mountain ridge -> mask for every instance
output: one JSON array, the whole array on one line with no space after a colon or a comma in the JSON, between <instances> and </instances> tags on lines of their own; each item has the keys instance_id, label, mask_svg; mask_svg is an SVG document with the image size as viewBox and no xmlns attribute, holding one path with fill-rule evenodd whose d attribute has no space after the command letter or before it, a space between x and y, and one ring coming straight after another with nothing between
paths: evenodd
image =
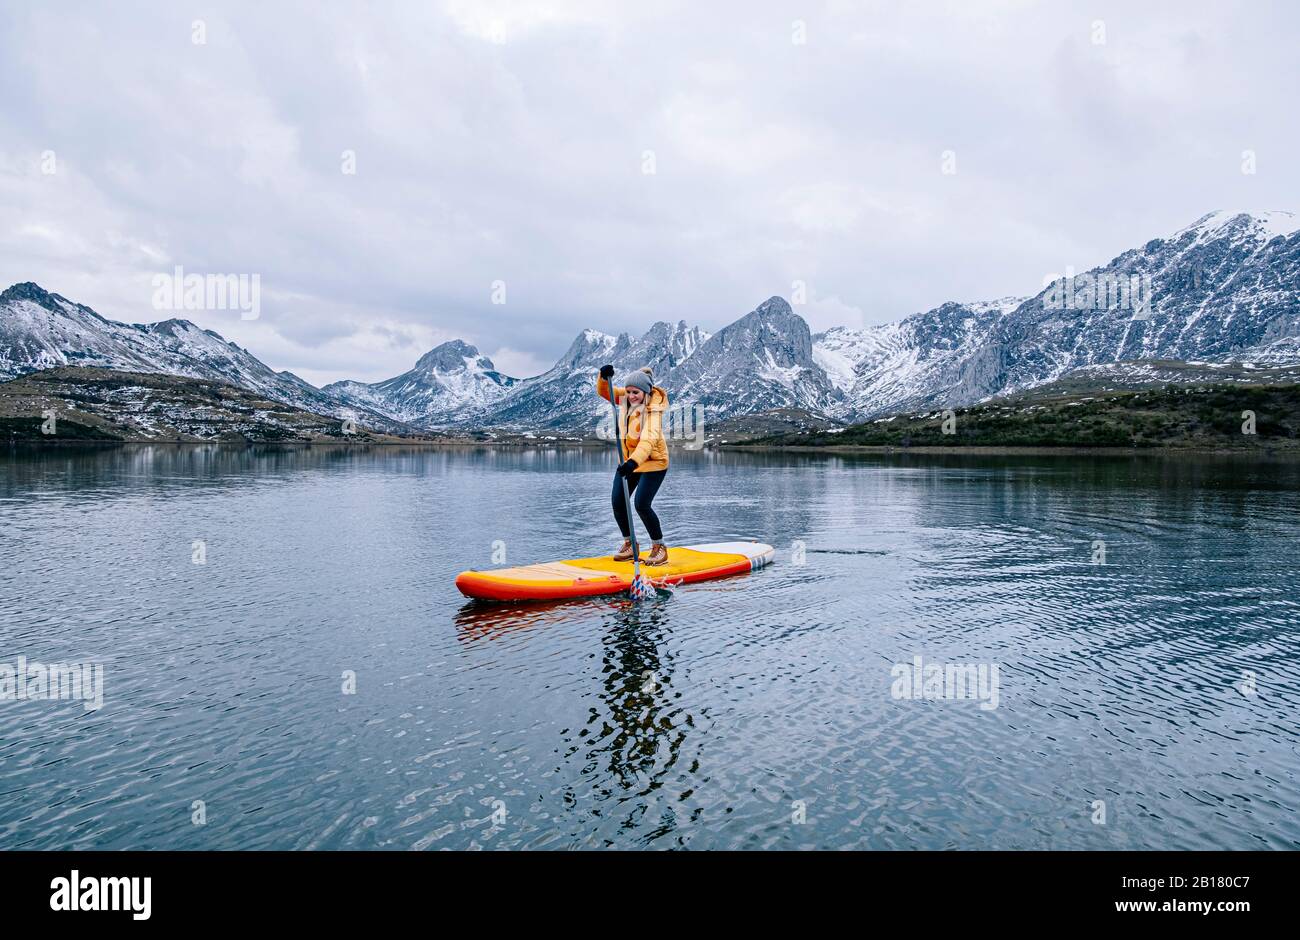
<instances>
[{"instance_id":1,"label":"mountain ridge","mask_svg":"<svg viewBox=\"0 0 1300 940\"><path fill-rule=\"evenodd\" d=\"M949 302L890 323L863 328L836 327L814 334L784 298L773 296L713 334L679 319L655 321L640 337L582 329L549 370L524 379L503 374L475 346L456 338L427 351L404 373L373 384L343 379L318 389L290 372L272 370L246 350L182 318L143 324L118 323L27 280L0 292L0 380L60 365L91 366L224 380L315 413L354 418L386 432L479 428L592 431L604 417L605 406L591 393L594 372L607 361L623 372L648 364L674 404L700 410L711 422L766 412L804 412L841 423L926 407L961 407L1035 387L1087 368L1113 366L1107 378L1121 382L1125 362L1170 361L1283 365L1300 362L1300 217L1279 209L1252 213L1213 211L1164 238L1155 238L1087 271L1058 278L1031 296L975 302Z\"/></svg>"}]
</instances>

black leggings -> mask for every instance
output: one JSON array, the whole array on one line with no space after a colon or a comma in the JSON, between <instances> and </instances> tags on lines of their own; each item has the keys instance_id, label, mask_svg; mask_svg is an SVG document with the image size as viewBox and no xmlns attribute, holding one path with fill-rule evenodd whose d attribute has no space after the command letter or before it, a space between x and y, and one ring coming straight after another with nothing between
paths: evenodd
<instances>
[{"instance_id":1,"label":"black leggings","mask_svg":"<svg viewBox=\"0 0 1300 940\"><path fill-rule=\"evenodd\" d=\"M652 507L652 502L666 475L667 469L655 471L643 472L635 472L629 475L627 479L630 494L637 512L654 542L662 542L663 535L659 519ZM612 497L612 506L617 523L624 538L630 538L629 522L622 487L622 478L616 473L614 479Z\"/></svg>"}]
</instances>

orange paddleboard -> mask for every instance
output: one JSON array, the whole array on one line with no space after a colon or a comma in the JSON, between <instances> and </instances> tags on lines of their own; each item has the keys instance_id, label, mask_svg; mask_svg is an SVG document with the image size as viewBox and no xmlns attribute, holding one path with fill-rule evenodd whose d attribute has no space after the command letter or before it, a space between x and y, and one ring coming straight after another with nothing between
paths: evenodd
<instances>
[{"instance_id":1,"label":"orange paddleboard","mask_svg":"<svg viewBox=\"0 0 1300 940\"><path fill-rule=\"evenodd\" d=\"M507 601L563 599L616 593L628 590L633 580L632 562L615 562L611 555L497 569L465 571L456 577L456 587L470 598ZM675 585L712 579L751 571L772 562L774 550L771 546L755 542L725 542L682 547L668 547L668 562L661 566L641 565L642 575L657 584Z\"/></svg>"}]
</instances>

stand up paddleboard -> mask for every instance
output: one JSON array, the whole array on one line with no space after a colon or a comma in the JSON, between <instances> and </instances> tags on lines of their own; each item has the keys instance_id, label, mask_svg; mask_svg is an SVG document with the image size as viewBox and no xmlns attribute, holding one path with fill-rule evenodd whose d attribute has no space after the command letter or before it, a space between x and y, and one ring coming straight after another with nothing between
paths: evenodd
<instances>
[{"instance_id":1,"label":"stand up paddleboard","mask_svg":"<svg viewBox=\"0 0 1300 940\"><path fill-rule=\"evenodd\" d=\"M560 599L601 595L628 591L635 571L631 562L615 562L611 556L575 559L524 566L462 572L456 579L456 586L465 595L472 598L507 601ZM755 542L725 542L667 549L669 562L661 566L642 566L642 574L656 584L674 585L702 581L752 571L771 562L775 552L771 546Z\"/></svg>"}]
</instances>

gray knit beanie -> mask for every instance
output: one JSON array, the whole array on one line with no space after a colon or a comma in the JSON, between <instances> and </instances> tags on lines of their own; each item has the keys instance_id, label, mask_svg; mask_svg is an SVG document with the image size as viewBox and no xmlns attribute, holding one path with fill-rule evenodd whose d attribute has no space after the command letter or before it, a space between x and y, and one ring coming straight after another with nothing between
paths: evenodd
<instances>
[{"instance_id":1,"label":"gray knit beanie","mask_svg":"<svg viewBox=\"0 0 1300 940\"><path fill-rule=\"evenodd\" d=\"M625 388L635 388L639 389L648 397L651 395L653 386L651 376L641 370L637 370L632 372L625 376L622 383Z\"/></svg>"}]
</instances>

